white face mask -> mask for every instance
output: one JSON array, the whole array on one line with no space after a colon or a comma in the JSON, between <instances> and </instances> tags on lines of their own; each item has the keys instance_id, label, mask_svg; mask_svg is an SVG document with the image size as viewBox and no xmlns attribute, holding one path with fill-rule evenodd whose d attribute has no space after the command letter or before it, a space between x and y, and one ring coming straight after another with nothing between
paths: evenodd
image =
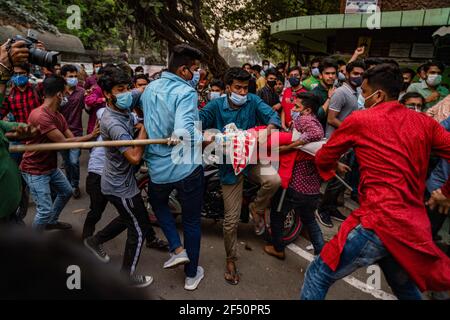
<instances>
[{"instance_id":1,"label":"white face mask","mask_svg":"<svg viewBox=\"0 0 450 320\"><path fill-rule=\"evenodd\" d=\"M426 83L430 86L434 87L439 86L442 80L442 76L437 74L432 74L434 75L428 75L426 81Z\"/></svg>"},{"instance_id":2,"label":"white face mask","mask_svg":"<svg viewBox=\"0 0 450 320\"><path fill-rule=\"evenodd\" d=\"M369 107L365 106L365 104L367 101L369 99L377 93L380 91L378 90L376 90L376 91L367 97L365 97L365 98L361 95L364 100L364 105L366 109L370 108L378 104L380 103L375 103L370 106Z\"/></svg>"}]
</instances>

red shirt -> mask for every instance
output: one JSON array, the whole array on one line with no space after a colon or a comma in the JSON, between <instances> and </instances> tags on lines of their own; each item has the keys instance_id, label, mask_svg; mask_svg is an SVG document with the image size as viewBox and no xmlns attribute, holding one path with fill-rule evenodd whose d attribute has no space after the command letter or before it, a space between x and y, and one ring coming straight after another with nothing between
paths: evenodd
<instances>
[{"instance_id":1,"label":"red shirt","mask_svg":"<svg viewBox=\"0 0 450 320\"><path fill-rule=\"evenodd\" d=\"M29 124L39 128L40 134L27 142L27 144L33 144L48 143L52 142L46 135L51 131L57 129L63 133L68 129L68 125L65 119L61 113L52 111L45 106L41 106L31 112L28 121ZM41 151L39 152L25 152L20 167L23 172L34 175L41 175L46 174L57 168L57 151Z\"/></svg>"},{"instance_id":2,"label":"red shirt","mask_svg":"<svg viewBox=\"0 0 450 320\"><path fill-rule=\"evenodd\" d=\"M292 87L290 87L285 89L281 100L281 104L285 114L285 125L287 128L292 120L291 115L291 111L295 104L293 99L291 102L291 98L293 98L293 91ZM308 91L302 87L302 88L294 92L297 94Z\"/></svg>"},{"instance_id":3,"label":"red shirt","mask_svg":"<svg viewBox=\"0 0 450 320\"><path fill-rule=\"evenodd\" d=\"M13 114L15 122L27 123L28 118L32 110L36 108L40 105L38 93L29 82L24 89L23 93L18 87L14 86L12 87L9 95L5 98L3 102L3 106L0 110L0 119L7 115L10 111Z\"/></svg>"},{"instance_id":4,"label":"red shirt","mask_svg":"<svg viewBox=\"0 0 450 320\"><path fill-rule=\"evenodd\" d=\"M450 289L450 259L433 242L430 223L424 204L424 197L426 174L431 151L441 158L450 159L450 134L434 120L424 114L409 110L397 101L383 103L367 110L353 112L332 135L330 139L316 154L316 164L323 177L329 175L340 156L350 148L354 149L360 168L361 176L359 190L361 207L353 212L343 223L338 233L324 248L321 254L322 259L332 270L336 270L348 235L358 224L375 232L387 249L415 282L421 290L445 291Z\"/></svg>"}]
</instances>

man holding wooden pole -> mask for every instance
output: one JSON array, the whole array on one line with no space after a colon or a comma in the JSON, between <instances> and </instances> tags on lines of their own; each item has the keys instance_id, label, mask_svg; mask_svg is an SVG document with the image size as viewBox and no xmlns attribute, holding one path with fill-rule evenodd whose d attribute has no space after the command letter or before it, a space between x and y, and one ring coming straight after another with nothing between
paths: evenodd
<instances>
[{"instance_id":1,"label":"man holding wooden pole","mask_svg":"<svg viewBox=\"0 0 450 320\"><path fill-rule=\"evenodd\" d=\"M36 205L36 215L33 222L33 226L36 230L67 229L71 228L70 224L59 222L58 218L66 204L72 195L72 187L66 177L57 166L57 151L39 151L37 152L25 152L20 167L22 175L28 186L33 199ZM66 82L62 77L57 76L53 76L45 79L43 83L45 98L43 105L33 110L28 119L28 123L33 126L38 128L40 132L37 136L27 142L27 144L34 144L54 142L78 142L89 141L99 135L99 128L89 135L79 137L75 137L69 128L67 123L63 116L59 111L64 94ZM57 192L55 200L52 200L51 189Z\"/></svg>"}]
</instances>

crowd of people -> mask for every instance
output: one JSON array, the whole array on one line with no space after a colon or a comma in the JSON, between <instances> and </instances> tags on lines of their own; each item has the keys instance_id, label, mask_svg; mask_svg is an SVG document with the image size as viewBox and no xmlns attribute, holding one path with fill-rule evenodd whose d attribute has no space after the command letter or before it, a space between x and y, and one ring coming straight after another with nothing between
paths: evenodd
<instances>
[{"instance_id":1,"label":"crowd of people","mask_svg":"<svg viewBox=\"0 0 450 320\"><path fill-rule=\"evenodd\" d=\"M450 183L448 179L450 154L450 97L448 87L441 81L445 66L435 61L425 63L416 71L400 67L396 61L364 57L364 47L358 48L348 62L327 57L312 59L307 67L262 61L262 66L248 64L230 68L219 78L202 67L203 54L189 45L174 46L166 69L152 79L145 75L142 66L132 70L126 62L114 64L93 63L94 73L88 77L82 66L67 64L43 69L44 81L35 85L29 82L30 72L26 49L17 41L9 51L2 45L0 54L1 90L4 94L0 114L0 186L3 198L0 204L0 222L10 224L23 219L17 213L24 187L28 189L35 204L35 213L32 226L36 231L72 229L71 225L60 220L60 215L70 198L80 199L80 149L74 148L62 151L28 151L23 154L8 154L9 139L15 144L35 144L60 142L109 141L178 138L184 148L176 149L175 143L113 147L96 147L89 151L86 185L91 204L82 231L82 243L100 260L106 264L111 260L102 245L127 230L127 235L121 271L135 287L146 287L152 283L153 277L135 273L145 239L147 247L170 251L170 258L163 264L164 269L184 265L186 290L195 290L205 275L206 269L199 265L201 236L201 216L205 184L203 168L197 150L215 142L212 136L203 136L201 130L215 129L220 131L231 123L241 130L257 129L257 144L266 146L278 136L279 165L262 161L246 166L241 174L236 175L230 163L218 164L224 204L223 232L225 251L225 281L236 286L241 279L238 267L238 229L243 202L244 176L260 185L257 195L248 206L257 236L265 232L264 215L270 210L271 239L264 247L266 254L285 260L285 245L282 238L285 215L293 209L301 218L314 249L315 258L307 270L301 293L301 299L324 299L330 285L361 267L379 263L394 294L401 299L420 299L422 290L446 291L450 289L450 258L435 244L450 209ZM157 238L136 181L136 171L145 162L150 180L148 187L149 201L166 239ZM351 199L361 205L347 217L339 210L346 187L336 175L341 175L352 188ZM169 203L169 196L176 189L182 212L182 242ZM101 230L95 230L109 202L117 210L117 217ZM299 151L298 147L325 139L329 140L314 156ZM337 235L326 244L320 226L333 228L333 220L342 222ZM87 129L83 128L83 111L89 114ZM65 175L58 165L58 152L62 156ZM176 161L186 157L186 149L192 161ZM320 187L325 180L327 184L323 196Z\"/></svg>"}]
</instances>

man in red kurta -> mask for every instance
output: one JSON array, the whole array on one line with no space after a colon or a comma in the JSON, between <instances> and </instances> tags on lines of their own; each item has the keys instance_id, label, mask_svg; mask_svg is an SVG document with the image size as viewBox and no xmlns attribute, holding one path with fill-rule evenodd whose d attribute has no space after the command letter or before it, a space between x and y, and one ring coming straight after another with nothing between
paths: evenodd
<instances>
[{"instance_id":1,"label":"man in red kurta","mask_svg":"<svg viewBox=\"0 0 450 320\"><path fill-rule=\"evenodd\" d=\"M444 159L450 160L450 135L435 121L425 115L407 109L396 100L401 89L402 77L398 69L391 65L383 64L366 71L361 93L365 98L366 110L355 112L346 119L316 155L316 164L323 177L330 177L330 172L337 168L337 161L348 149L353 148L360 167L361 176L359 190L361 206L344 221L338 233L323 249L320 256L316 258L308 268L301 294L301 299L324 299L329 288L334 282L350 274L358 268L378 263L394 293L400 299L421 299L420 291L442 291L450 289L450 260L433 242L430 223L425 210L424 197L426 173L431 152Z\"/></svg>"}]
</instances>

